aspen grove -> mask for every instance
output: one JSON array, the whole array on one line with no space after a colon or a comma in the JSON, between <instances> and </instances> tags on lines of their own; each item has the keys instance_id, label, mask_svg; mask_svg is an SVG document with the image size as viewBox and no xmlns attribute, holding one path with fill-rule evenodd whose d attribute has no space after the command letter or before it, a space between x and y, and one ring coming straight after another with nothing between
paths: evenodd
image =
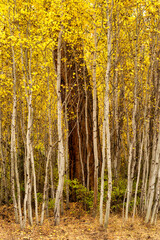
<instances>
[{"instance_id":1,"label":"aspen grove","mask_svg":"<svg viewBox=\"0 0 160 240\"><path fill-rule=\"evenodd\" d=\"M25 228L27 223L43 224L45 218L54 215L54 224L58 225L64 210L69 208L71 202L81 202L85 210L92 212L94 217L98 216L100 225L107 227L111 211L120 212L125 220L130 216L138 215L143 217L145 223L156 223L160 206L160 17L160 2L155 0L29 0L0 0L0 7L0 205L7 204L12 204L14 208L15 221L20 224L21 229Z\"/></svg>"}]
</instances>

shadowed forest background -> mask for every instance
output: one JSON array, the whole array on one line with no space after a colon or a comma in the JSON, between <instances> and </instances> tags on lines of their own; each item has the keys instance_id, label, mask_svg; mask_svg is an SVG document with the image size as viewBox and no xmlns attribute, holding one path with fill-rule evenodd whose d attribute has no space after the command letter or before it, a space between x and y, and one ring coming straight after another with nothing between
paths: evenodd
<instances>
[{"instance_id":1,"label":"shadowed forest background","mask_svg":"<svg viewBox=\"0 0 160 240\"><path fill-rule=\"evenodd\" d=\"M53 217L54 224L58 225L65 210L72 208L75 203L79 203L84 211L91 213L93 217L98 217L100 226L108 227L110 212L122 215L123 219L128 220L129 216L134 217L138 216L142 217L145 223L156 223L160 204L160 54L160 4L158 0L121 1L111 0L84 1L68 0L10 0L6 1L2 0L0 4L0 127L0 205L13 206L15 222L20 224L21 229L25 229L27 224L43 224L48 217ZM80 218L81 211L77 210Z\"/></svg>"}]
</instances>

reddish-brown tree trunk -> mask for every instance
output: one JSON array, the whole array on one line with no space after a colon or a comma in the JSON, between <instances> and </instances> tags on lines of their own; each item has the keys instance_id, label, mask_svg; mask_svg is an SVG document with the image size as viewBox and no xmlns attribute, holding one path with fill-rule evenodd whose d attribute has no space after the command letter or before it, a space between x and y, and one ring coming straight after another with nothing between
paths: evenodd
<instances>
[{"instance_id":1,"label":"reddish-brown tree trunk","mask_svg":"<svg viewBox=\"0 0 160 240\"><path fill-rule=\"evenodd\" d=\"M64 87L62 87L62 100L67 102L68 110L69 144L68 143L69 149L69 159L70 179L72 180L76 178L82 183L82 169L80 160L79 147L78 133L77 128L77 108L78 106L79 128L81 143L81 147L82 159L84 168L85 182L85 187L87 184L87 148L86 143L85 108L85 101L86 103L85 95L86 97L85 88L85 82L86 80L87 88L87 96L88 101L87 105L88 117L87 119L88 123L88 129L89 147L88 151L90 152L89 161L89 187L93 189L94 183L94 166L93 143L93 104L92 91L90 83L90 76L87 70L87 66L84 67L84 63L82 46L76 46L73 50L66 43L66 52L63 46L62 49L62 83L65 87L66 79L67 75L68 87L68 95L66 100L65 97L64 90L63 92ZM101 162L101 147L100 142L99 131L98 133L98 150ZM77 86L76 75L78 73L78 80L79 86ZM67 72L66 74L65 70L65 62L66 60ZM79 89L79 99L79 103L78 100L78 87ZM84 79L84 69L85 67L85 80Z\"/></svg>"}]
</instances>

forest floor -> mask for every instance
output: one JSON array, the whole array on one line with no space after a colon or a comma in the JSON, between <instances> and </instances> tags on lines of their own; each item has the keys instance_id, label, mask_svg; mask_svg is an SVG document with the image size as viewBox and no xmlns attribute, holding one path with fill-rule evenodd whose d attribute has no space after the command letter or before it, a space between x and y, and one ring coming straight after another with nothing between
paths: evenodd
<instances>
[{"instance_id":1,"label":"forest floor","mask_svg":"<svg viewBox=\"0 0 160 240\"><path fill-rule=\"evenodd\" d=\"M140 218L136 217L133 222L131 218L125 223L120 215L111 214L109 224L107 230L100 226L98 217L94 219L91 215L85 212L76 204L72 204L70 210L66 211L61 218L60 226L54 226L54 221L53 217L46 218L42 226L35 225L31 226L27 225L26 230L20 230L19 224L14 223L13 206L8 207L6 206L0 207L0 240L8 239L9 240L16 240L20 239L27 240L36 240L40 239L45 240L74 240L78 239L83 240L141 240L151 239L156 240L160 240L160 220L158 220L156 225L144 224L144 221Z\"/></svg>"}]
</instances>

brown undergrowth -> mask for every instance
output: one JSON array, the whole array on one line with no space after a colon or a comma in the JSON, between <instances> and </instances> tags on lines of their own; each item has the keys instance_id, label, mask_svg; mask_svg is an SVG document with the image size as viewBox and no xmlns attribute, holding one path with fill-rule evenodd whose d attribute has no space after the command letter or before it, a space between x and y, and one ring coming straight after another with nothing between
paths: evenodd
<instances>
[{"instance_id":1,"label":"brown undergrowth","mask_svg":"<svg viewBox=\"0 0 160 240\"><path fill-rule=\"evenodd\" d=\"M130 239L137 240L151 239L156 240L160 240L160 220L158 220L156 226L154 225L144 224L144 222L140 217L136 217L134 221L130 218L127 222L124 222L121 216L117 215L111 214L109 225L107 229L105 229L99 225L98 217L94 219L91 215L82 210L82 208L77 204L71 204L71 208L69 210L65 211L63 216L61 217L61 221L59 226L54 226L54 219L52 216L44 220L44 225L40 226L35 225L31 226L27 225L26 229L22 231L19 225L14 222L13 206L8 207L6 206L0 207L0 240L8 239L9 240L16 240L20 239L27 240L36 240L40 239L47 240L51 239L56 240L74 240L78 239L85 240L130 240Z\"/></svg>"}]
</instances>

